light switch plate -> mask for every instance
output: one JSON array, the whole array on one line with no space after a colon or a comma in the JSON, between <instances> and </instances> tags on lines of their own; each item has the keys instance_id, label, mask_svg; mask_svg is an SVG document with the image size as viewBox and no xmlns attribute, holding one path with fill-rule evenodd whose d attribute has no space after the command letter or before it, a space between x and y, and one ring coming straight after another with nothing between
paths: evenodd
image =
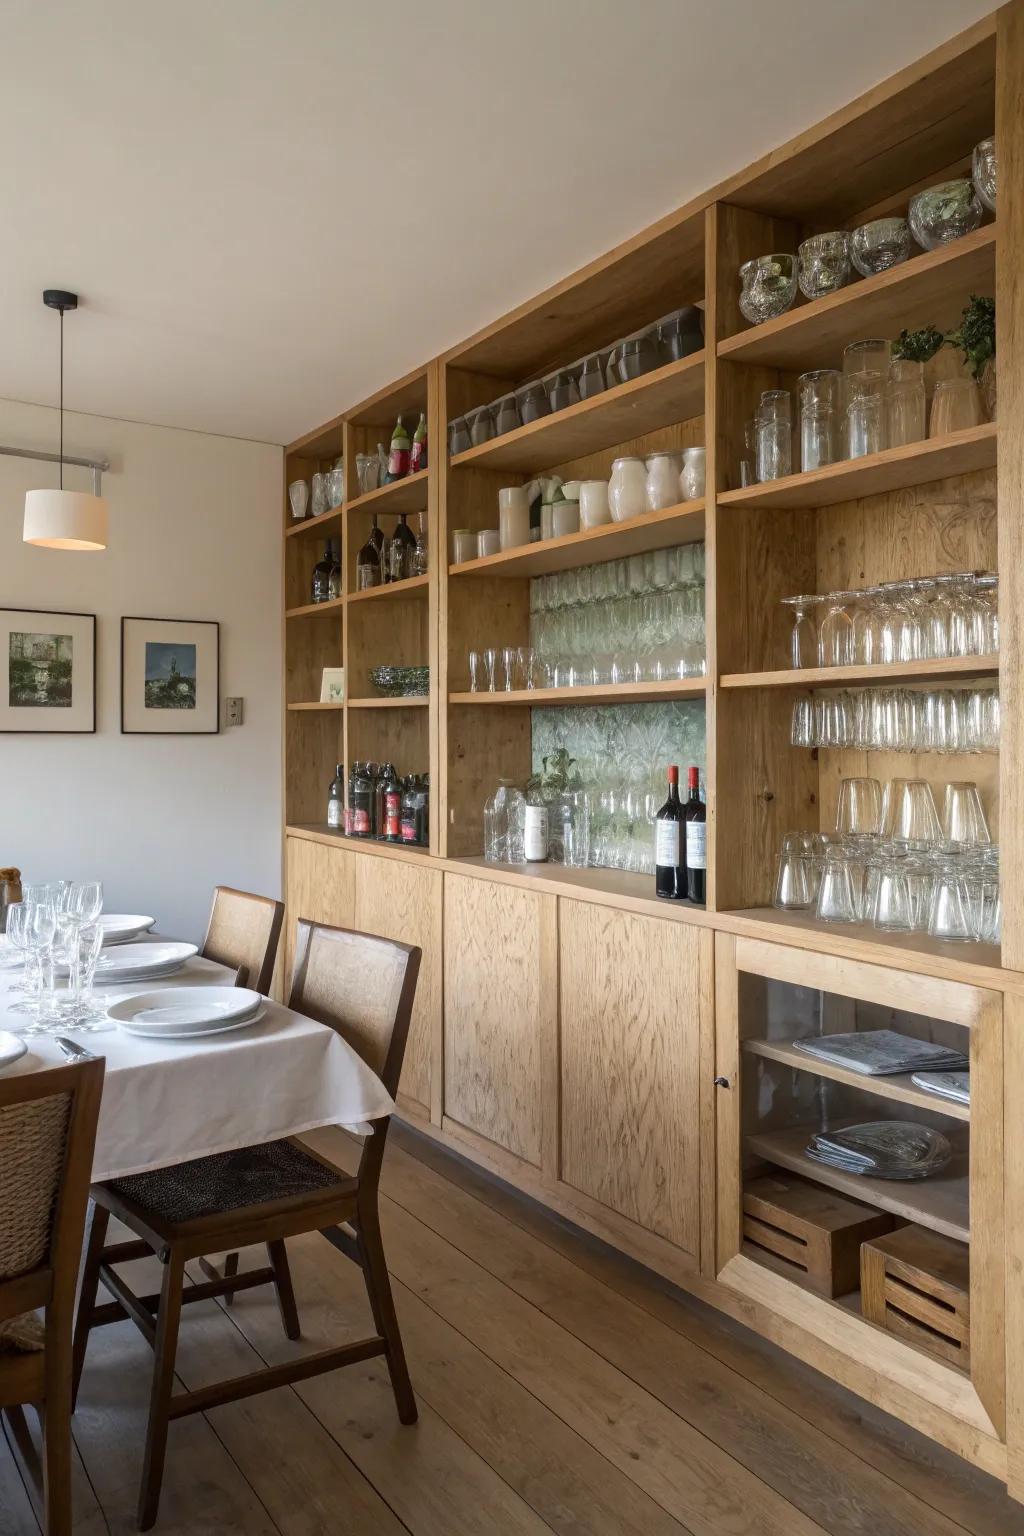
<instances>
[{"instance_id":1,"label":"light switch plate","mask_svg":"<svg viewBox=\"0 0 1024 1536\"><path fill-rule=\"evenodd\" d=\"M244 699L240 697L230 697L225 699L225 727L241 726L244 721Z\"/></svg>"}]
</instances>

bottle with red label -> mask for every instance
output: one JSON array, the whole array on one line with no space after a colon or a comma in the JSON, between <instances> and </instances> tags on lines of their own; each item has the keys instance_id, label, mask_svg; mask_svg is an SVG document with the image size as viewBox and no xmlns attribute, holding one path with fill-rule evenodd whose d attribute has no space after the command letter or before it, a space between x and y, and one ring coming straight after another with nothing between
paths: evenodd
<instances>
[{"instance_id":1,"label":"bottle with red label","mask_svg":"<svg viewBox=\"0 0 1024 1536\"><path fill-rule=\"evenodd\" d=\"M698 767L691 766L688 771L689 797L683 809L684 823L686 882L686 896L689 901L702 905L706 903L706 807L700 796Z\"/></svg>"},{"instance_id":2,"label":"bottle with red label","mask_svg":"<svg viewBox=\"0 0 1024 1536\"><path fill-rule=\"evenodd\" d=\"M425 413L421 413L411 444L410 473L414 473L427 468L428 459L427 430L427 422Z\"/></svg>"},{"instance_id":3,"label":"bottle with red label","mask_svg":"<svg viewBox=\"0 0 1024 1536\"><path fill-rule=\"evenodd\" d=\"M372 782L365 764L360 763L355 765L350 791L350 836L369 837L371 832L371 810Z\"/></svg>"},{"instance_id":4,"label":"bottle with red label","mask_svg":"<svg viewBox=\"0 0 1024 1536\"><path fill-rule=\"evenodd\" d=\"M412 452L412 445L401 415L399 415L391 439L386 478L388 484L409 475Z\"/></svg>"}]
</instances>

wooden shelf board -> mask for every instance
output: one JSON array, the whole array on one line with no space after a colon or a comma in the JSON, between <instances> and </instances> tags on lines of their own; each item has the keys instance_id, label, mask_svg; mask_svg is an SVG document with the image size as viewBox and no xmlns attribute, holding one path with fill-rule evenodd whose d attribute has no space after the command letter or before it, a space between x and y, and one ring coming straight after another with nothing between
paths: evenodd
<instances>
[{"instance_id":1,"label":"wooden shelf board","mask_svg":"<svg viewBox=\"0 0 1024 1536\"><path fill-rule=\"evenodd\" d=\"M362 709L424 707L429 706L429 696L425 695L414 696L350 698L347 702L349 708Z\"/></svg>"},{"instance_id":2,"label":"wooden shelf board","mask_svg":"<svg viewBox=\"0 0 1024 1536\"><path fill-rule=\"evenodd\" d=\"M504 883L543 889L567 896L594 897L601 902L701 926L711 926L714 920L703 907L684 901L670 901L657 898L654 892L654 876L605 868L571 868L551 862L528 863L515 865L491 863L482 856L462 856L438 862L454 873L473 874Z\"/></svg>"},{"instance_id":3,"label":"wooden shelf board","mask_svg":"<svg viewBox=\"0 0 1024 1536\"><path fill-rule=\"evenodd\" d=\"M851 1086L866 1093L916 1106L957 1120L970 1121L970 1106L946 1100L913 1084L910 1073L887 1076L874 1076L862 1074L800 1051L792 1041L774 1041L750 1039L743 1042L744 1052L775 1061L787 1066Z\"/></svg>"},{"instance_id":4,"label":"wooden shelf board","mask_svg":"<svg viewBox=\"0 0 1024 1536\"><path fill-rule=\"evenodd\" d=\"M757 673L723 674L718 684L722 689L844 687L861 684L913 683L998 675L999 661L997 656L978 656L920 660L901 663L815 668L790 668Z\"/></svg>"},{"instance_id":5,"label":"wooden shelf board","mask_svg":"<svg viewBox=\"0 0 1024 1536\"><path fill-rule=\"evenodd\" d=\"M677 697L706 697L706 678L661 682L590 686L571 688L545 688L526 690L449 693L449 703L453 705L472 705L538 707L553 705L582 705L587 704L655 701Z\"/></svg>"},{"instance_id":6,"label":"wooden shelf board","mask_svg":"<svg viewBox=\"0 0 1024 1536\"><path fill-rule=\"evenodd\" d=\"M704 350L571 406L457 455L449 461L453 470L462 466L528 472L563 463L704 413Z\"/></svg>"},{"instance_id":7,"label":"wooden shelf board","mask_svg":"<svg viewBox=\"0 0 1024 1536\"><path fill-rule=\"evenodd\" d=\"M431 858L428 848L418 844L390 843L367 837L354 837L324 823L296 823L286 825L284 834L308 838L320 842L341 845L347 850L370 853L382 857L403 860L422 860Z\"/></svg>"},{"instance_id":8,"label":"wooden shelf board","mask_svg":"<svg viewBox=\"0 0 1024 1536\"><path fill-rule=\"evenodd\" d=\"M312 603L285 610L285 618L294 618L331 613L338 613L343 607L345 603L345 596L318 603Z\"/></svg>"},{"instance_id":9,"label":"wooden shelf board","mask_svg":"<svg viewBox=\"0 0 1024 1536\"><path fill-rule=\"evenodd\" d=\"M883 273L855 281L827 297L800 304L783 315L739 333L717 344L719 358L797 371L822 367L842 367L842 350L849 342L871 336L895 337L902 327L911 330L924 325L952 323L971 293L994 294L996 225L990 224L936 250L922 253Z\"/></svg>"},{"instance_id":10,"label":"wooden shelf board","mask_svg":"<svg viewBox=\"0 0 1024 1536\"><path fill-rule=\"evenodd\" d=\"M287 704L287 710L292 711L325 711L340 710L344 708L344 702L292 702Z\"/></svg>"},{"instance_id":11,"label":"wooden shelf board","mask_svg":"<svg viewBox=\"0 0 1024 1536\"><path fill-rule=\"evenodd\" d=\"M818 1163L806 1155L805 1148L810 1136L818 1127L804 1125L781 1130L753 1133L744 1137L746 1148L771 1163L788 1169L857 1199L965 1243L969 1241L969 1191L968 1158L965 1148L955 1149L953 1158L947 1168L927 1179L911 1181L895 1181L856 1175Z\"/></svg>"},{"instance_id":12,"label":"wooden shelf board","mask_svg":"<svg viewBox=\"0 0 1024 1536\"><path fill-rule=\"evenodd\" d=\"M921 485L944 478L994 466L997 458L997 424L986 423L940 438L927 440L773 481L718 494L717 503L720 508L815 508Z\"/></svg>"},{"instance_id":13,"label":"wooden shelf board","mask_svg":"<svg viewBox=\"0 0 1024 1536\"><path fill-rule=\"evenodd\" d=\"M448 567L450 576L484 575L489 576L531 577L590 564L600 563L681 543L698 542L705 537L705 501L699 500L684 503L625 522L615 523L544 541L536 542Z\"/></svg>"},{"instance_id":14,"label":"wooden shelf board","mask_svg":"<svg viewBox=\"0 0 1024 1536\"><path fill-rule=\"evenodd\" d=\"M823 923L808 912L767 907L753 907L719 913L719 927L742 934L746 932L773 942L790 942L820 951L904 970L910 957L923 959L929 973L974 985L989 986L996 984L995 972L1000 970L1000 949L998 945L971 942L955 943L932 938L926 934L901 934L885 933L868 924Z\"/></svg>"},{"instance_id":15,"label":"wooden shelf board","mask_svg":"<svg viewBox=\"0 0 1024 1536\"><path fill-rule=\"evenodd\" d=\"M392 515L425 511L427 506L429 467L413 474L366 493L349 502L346 509L349 514L364 512Z\"/></svg>"},{"instance_id":16,"label":"wooden shelf board","mask_svg":"<svg viewBox=\"0 0 1024 1536\"><path fill-rule=\"evenodd\" d=\"M348 603L373 601L421 591L425 593L429 583L429 576L426 574L354 592L348 595Z\"/></svg>"},{"instance_id":17,"label":"wooden shelf board","mask_svg":"<svg viewBox=\"0 0 1024 1536\"><path fill-rule=\"evenodd\" d=\"M343 505L331 509L314 517L308 517L299 521L291 520L285 529L285 537L288 538L318 530L323 530L336 521L340 526L344 509Z\"/></svg>"}]
</instances>

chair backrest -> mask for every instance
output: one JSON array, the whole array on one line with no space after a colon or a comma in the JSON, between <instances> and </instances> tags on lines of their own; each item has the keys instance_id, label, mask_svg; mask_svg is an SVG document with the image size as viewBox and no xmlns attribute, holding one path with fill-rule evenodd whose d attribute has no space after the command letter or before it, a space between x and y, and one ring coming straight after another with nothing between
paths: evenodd
<instances>
[{"instance_id":1,"label":"chair backrest","mask_svg":"<svg viewBox=\"0 0 1024 1536\"><path fill-rule=\"evenodd\" d=\"M397 1091L407 1040L422 950L386 938L298 919L297 940L289 1007L336 1029L378 1075L393 1098Z\"/></svg>"},{"instance_id":2,"label":"chair backrest","mask_svg":"<svg viewBox=\"0 0 1024 1536\"><path fill-rule=\"evenodd\" d=\"M208 928L201 952L203 956L238 971L238 983L267 995L271 988L284 912L283 902L222 886L215 888Z\"/></svg>"},{"instance_id":3,"label":"chair backrest","mask_svg":"<svg viewBox=\"0 0 1024 1536\"><path fill-rule=\"evenodd\" d=\"M44 1305L65 1304L69 1326L76 1287L105 1063L101 1058L0 1080L0 1321Z\"/></svg>"}]
</instances>

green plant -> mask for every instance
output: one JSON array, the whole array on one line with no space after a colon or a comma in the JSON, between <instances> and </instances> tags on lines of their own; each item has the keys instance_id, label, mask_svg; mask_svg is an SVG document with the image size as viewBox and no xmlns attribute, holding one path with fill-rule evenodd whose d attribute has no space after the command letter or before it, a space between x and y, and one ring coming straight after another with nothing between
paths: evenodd
<instances>
[{"instance_id":1,"label":"green plant","mask_svg":"<svg viewBox=\"0 0 1024 1536\"><path fill-rule=\"evenodd\" d=\"M947 339L935 326L927 326L918 330L911 332L904 328L900 333L892 348L892 356L898 360L916 361L922 363L929 361L940 349Z\"/></svg>"},{"instance_id":2,"label":"green plant","mask_svg":"<svg viewBox=\"0 0 1024 1536\"><path fill-rule=\"evenodd\" d=\"M996 353L995 300L990 297L982 297L972 294L969 303L963 310L960 325L956 330L947 334L946 342L959 348L974 378L979 380L987 362L994 358Z\"/></svg>"}]
</instances>

